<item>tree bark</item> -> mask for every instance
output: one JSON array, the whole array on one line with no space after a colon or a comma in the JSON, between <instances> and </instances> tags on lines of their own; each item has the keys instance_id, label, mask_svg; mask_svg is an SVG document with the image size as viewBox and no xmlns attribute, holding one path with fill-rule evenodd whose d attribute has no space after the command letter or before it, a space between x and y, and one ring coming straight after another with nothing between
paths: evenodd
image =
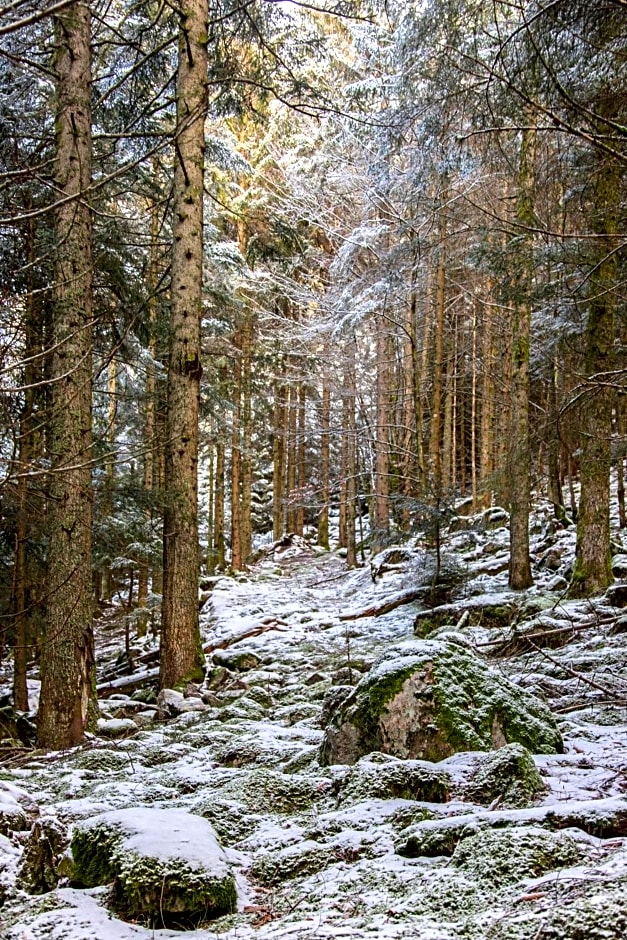
<instances>
[{"instance_id":1,"label":"tree bark","mask_svg":"<svg viewBox=\"0 0 627 940\"><path fill-rule=\"evenodd\" d=\"M534 272L533 245L530 230L534 223L534 195L536 131L533 126L522 130L519 172L519 188L516 221L520 228L516 244L516 262L518 267L512 309L512 347L511 370L510 425L508 461L508 471L510 502L510 551L509 586L515 590L524 590L533 584L529 552L530 470L529 423L529 370L531 315L531 294Z\"/></svg>"},{"instance_id":2,"label":"tree bark","mask_svg":"<svg viewBox=\"0 0 627 940\"><path fill-rule=\"evenodd\" d=\"M160 688L174 687L201 678L204 661L200 639L198 616L198 586L199 564L197 492L199 394L201 370L200 353L200 332L203 261L203 192L205 137L204 128L207 111L207 53L208 13L206 0L183 0L180 9L179 52L176 95L176 153L173 196L174 234L171 269L171 311L168 386L165 486L167 496L164 523L164 578L160 678Z\"/></svg>"},{"instance_id":3,"label":"tree bark","mask_svg":"<svg viewBox=\"0 0 627 940\"><path fill-rule=\"evenodd\" d=\"M38 719L38 736L41 747L57 749L81 743L90 718L95 714L95 678L92 621L93 611L91 565L92 543L92 426L91 422L93 305L92 220L88 197L91 178L91 19L89 2L74 2L55 19L57 50L56 191L67 198L56 209L57 256L55 276L53 390L49 443L51 466L50 479L47 625L42 657L40 705Z\"/></svg>"},{"instance_id":4,"label":"tree bark","mask_svg":"<svg viewBox=\"0 0 627 940\"><path fill-rule=\"evenodd\" d=\"M610 447L613 392L609 384L604 384L603 374L611 371L614 359L614 324L618 270L617 240L620 197L621 166L600 152L594 171L594 186L593 231L601 237L598 241L599 254L590 276L590 295L585 340L586 395L581 407L580 462L581 493L577 521L577 539L575 564L570 589L571 596L587 596L604 591L613 580L610 553ZM616 102L612 100L606 106L610 112L609 117L614 117Z\"/></svg>"}]
</instances>

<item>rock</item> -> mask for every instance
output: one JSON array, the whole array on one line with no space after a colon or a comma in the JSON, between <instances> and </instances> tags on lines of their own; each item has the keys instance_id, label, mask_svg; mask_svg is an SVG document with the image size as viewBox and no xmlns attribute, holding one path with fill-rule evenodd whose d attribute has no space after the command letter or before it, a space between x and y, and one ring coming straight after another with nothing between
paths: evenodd
<instances>
[{"instance_id":1,"label":"rock","mask_svg":"<svg viewBox=\"0 0 627 940\"><path fill-rule=\"evenodd\" d=\"M58 820L51 818L44 818L35 821L27 839L17 877L21 887L30 894L39 895L55 889L61 876L59 868L69 841L66 829Z\"/></svg>"},{"instance_id":2,"label":"rock","mask_svg":"<svg viewBox=\"0 0 627 940\"><path fill-rule=\"evenodd\" d=\"M450 776L427 761L399 760L387 756L384 763L372 760L375 755L370 755L366 758L362 758L348 773L341 786L341 802L355 803L371 799L401 799L440 803L448 801L451 784Z\"/></svg>"},{"instance_id":3,"label":"rock","mask_svg":"<svg viewBox=\"0 0 627 940\"><path fill-rule=\"evenodd\" d=\"M617 608L623 608L627 606L627 582L620 582L610 586L607 590L604 596L606 603Z\"/></svg>"},{"instance_id":4,"label":"rock","mask_svg":"<svg viewBox=\"0 0 627 940\"><path fill-rule=\"evenodd\" d=\"M184 713L192 711L204 711L207 707L200 698L193 697L187 698L181 693L177 691L169 689L162 689L157 698L157 714L160 719L165 719L172 718Z\"/></svg>"},{"instance_id":5,"label":"rock","mask_svg":"<svg viewBox=\"0 0 627 940\"><path fill-rule=\"evenodd\" d=\"M121 738L138 730L138 724L130 718L108 718L110 719L100 718L97 723L97 732L99 736L110 738Z\"/></svg>"},{"instance_id":6,"label":"rock","mask_svg":"<svg viewBox=\"0 0 627 940\"><path fill-rule=\"evenodd\" d=\"M608 636L617 635L623 633L627 633L627 615L622 616L617 618L615 622L608 627Z\"/></svg>"},{"instance_id":7,"label":"rock","mask_svg":"<svg viewBox=\"0 0 627 940\"><path fill-rule=\"evenodd\" d=\"M562 739L550 710L536 697L512 684L468 650L456 645L435 641L406 643L395 649L366 675L341 703L332 715L321 746L320 760L322 764L353 764L362 756L372 751L381 751L398 757L438 761L462 750L493 750L516 740L534 753L562 753Z\"/></svg>"},{"instance_id":8,"label":"rock","mask_svg":"<svg viewBox=\"0 0 627 940\"><path fill-rule=\"evenodd\" d=\"M557 575L549 580L546 585L546 590L554 592L561 592L565 591L568 586L568 582L566 578L561 575Z\"/></svg>"},{"instance_id":9,"label":"rock","mask_svg":"<svg viewBox=\"0 0 627 940\"><path fill-rule=\"evenodd\" d=\"M263 885L269 887L278 885L285 881L319 872L342 860L342 854L335 846L322 844L313 840L304 840L295 845L288 846L277 851L262 854L254 860L251 871L254 878ZM360 853L355 851L351 861Z\"/></svg>"},{"instance_id":10,"label":"rock","mask_svg":"<svg viewBox=\"0 0 627 940\"><path fill-rule=\"evenodd\" d=\"M575 865L582 860L582 849L571 836L560 832L556 833L533 827L479 830L461 841L456 847L452 857L452 865L462 869L480 883L487 879L493 887L499 887L516 883L526 878L536 877L546 872Z\"/></svg>"},{"instance_id":11,"label":"rock","mask_svg":"<svg viewBox=\"0 0 627 940\"><path fill-rule=\"evenodd\" d=\"M497 801L499 806L510 807L525 807L537 796L543 793L546 788L530 752L519 743L511 743L481 759L470 780L463 790L463 799L488 806Z\"/></svg>"},{"instance_id":12,"label":"rock","mask_svg":"<svg viewBox=\"0 0 627 940\"><path fill-rule=\"evenodd\" d=\"M613 575L618 578L623 578L627 577L627 554L621 553L612 557L611 564Z\"/></svg>"},{"instance_id":13,"label":"rock","mask_svg":"<svg viewBox=\"0 0 627 940\"><path fill-rule=\"evenodd\" d=\"M37 811L37 807L26 793L13 785L5 781L0 781L0 834L7 836L13 832L21 832L30 830L32 820Z\"/></svg>"},{"instance_id":14,"label":"rock","mask_svg":"<svg viewBox=\"0 0 627 940\"><path fill-rule=\"evenodd\" d=\"M250 651L234 651L228 650L216 650L211 657L215 665L223 667L232 671L247 671L256 668L261 665L261 661L259 657Z\"/></svg>"},{"instance_id":15,"label":"rock","mask_svg":"<svg viewBox=\"0 0 627 940\"><path fill-rule=\"evenodd\" d=\"M326 694L322 704L322 709L320 717L320 723L322 727L326 726L334 715L353 692L354 685L337 685L331 687Z\"/></svg>"},{"instance_id":16,"label":"rock","mask_svg":"<svg viewBox=\"0 0 627 940\"><path fill-rule=\"evenodd\" d=\"M206 920L234 911L237 899L235 884L222 849L209 822L202 818L182 811L135 807L103 814L81 823L75 828L71 844L74 866L73 881L88 888L113 883L112 898L115 909L127 916L141 918L152 926L195 926Z\"/></svg>"}]
</instances>

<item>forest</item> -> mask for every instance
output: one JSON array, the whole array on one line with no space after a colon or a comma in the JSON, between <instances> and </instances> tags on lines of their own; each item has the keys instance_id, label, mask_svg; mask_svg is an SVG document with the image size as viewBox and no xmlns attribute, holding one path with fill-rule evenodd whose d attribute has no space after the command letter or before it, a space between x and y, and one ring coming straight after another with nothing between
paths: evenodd
<instances>
[{"instance_id":1,"label":"forest","mask_svg":"<svg viewBox=\"0 0 627 940\"><path fill-rule=\"evenodd\" d=\"M627 1L601 0L0 0L0 841L0 913L7 908L7 939L103 940L191 934L282 937L431 937L435 940L624 937L627 816L627 657L621 650L627 577L625 463L627 457L625 254L627 139ZM154 847L156 833L174 828L188 855ZM564 873L596 866L605 895L586 874L575 890ZM547 873L566 884L558 896L529 880ZM476 884L484 879L495 893L479 901ZM514 917L518 895L536 906ZM421 891L404 894L420 870ZM352 883L364 903L348 906ZM526 859L512 875L504 859Z\"/></svg>"}]
</instances>

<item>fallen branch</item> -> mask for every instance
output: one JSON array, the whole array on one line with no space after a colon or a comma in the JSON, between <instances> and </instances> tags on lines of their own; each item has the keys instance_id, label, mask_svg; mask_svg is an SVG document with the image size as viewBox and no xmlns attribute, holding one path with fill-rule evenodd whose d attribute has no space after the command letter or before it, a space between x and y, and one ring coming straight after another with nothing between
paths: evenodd
<instances>
[{"instance_id":1,"label":"fallen branch","mask_svg":"<svg viewBox=\"0 0 627 940\"><path fill-rule=\"evenodd\" d=\"M431 588L423 587L409 591L383 602L360 611L342 614L338 617L342 621L350 621L372 616L378 616L394 610L400 606L424 599Z\"/></svg>"},{"instance_id":2,"label":"fallen branch","mask_svg":"<svg viewBox=\"0 0 627 940\"><path fill-rule=\"evenodd\" d=\"M283 630L288 627L288 623L277 618L266 618L261 624L247 630L242 633L226 638L218 642L210 643L206 644L203 648L205 653L211 653L220 649L225 649L242 641L262 634L265 632L273 630Z\"/></svg>"}]
</instances>

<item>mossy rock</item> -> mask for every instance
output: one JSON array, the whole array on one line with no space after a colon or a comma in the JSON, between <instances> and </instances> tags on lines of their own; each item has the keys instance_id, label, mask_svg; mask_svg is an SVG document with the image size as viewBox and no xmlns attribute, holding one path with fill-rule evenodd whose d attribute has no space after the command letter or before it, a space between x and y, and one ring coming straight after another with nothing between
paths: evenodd
<instances>
[{"instance_id":1,"label":"mossy rock","mask_svg":"<svg viewBox=\"0 0 627 940\"><path fill-rule=\"evenodd\" d=\"M87 749L77 755L74 760L74 766L84 769L101 773L107 773L131 770L131 761L128 755L123 751L114 751L107 748L99 748Z\"/></svg>"},{"instance_id":2,"label":"mossy rock","mask_svg":"<svg viewBox=\"0 0 627 940\"><path fill-rule=\"evenodd\" d=\"M581 897L581 882L568 884L561 880L551 886L543 887L543 896L537 901L526 904L522 910L518 905L494 923L490 929L490 940L529 940L536 937L546 940L623 940L627 935L627 906L624 901L627 894L627 877L623 875L610 882L604 879L597 884L590 880L586 883L585 894Z\"/></svg>"},{"instance_id":3,"label":"mossy rock","mask_svg":"<svg viewBox=\"0 0 627 940\"><path fill-rule=\"evenodd\" d=\"M246 838L260 821L262 817L256 814L252 814L245 804L235 800L216 798L211 798L202 802L195 809L196 813L209 821L213 827L221 843L227 846L232 846Z\"/></svg>"},{"instance_id":4,"label":"mossy rock","mask_svg":"<svg viewBox=\"0 0 627 940\"><path fill-rule=\"evenodd\" d=\"M395 852L404 857L411 858L426 857L430 858L442 856L451 857L461 840L470 836L476 831L476 825L462 816L455 820L456 825L443 825L439 820L424 820L409 826L401 832L395 843Z\"/></svg>"},{"instance_id":5,"label":"mossy rock","mask_svg":"<svg viewBox=\"0 0 627 940\"><path fill-rule=\"evenodd\" d=\"M65 826L55 819L46 818L35 821L26 841L17 877L21 887L31 894L39 895L55 889L61 877L60 867L63 860L63 855L68 845L69 837Z\"/></svg>"},{"instance_id":6,"label":"mossy rock","mask_svg":"<svg viewBox=\"0 0 627 940\"><path fill-rule=\"evenodd\" d=\"M134 808L104 814L79 824L72 836L71 847L74 863L73 879L76 884L91 887L112 883L112 902L117 913L155 927L168 926L189 927L233 911L237 901L235 883L222 850L209 823L201 817L178 811Z\"/></svg>"},{"instance_id":7,"label":"mossy rock","mask_svg":"<svg viewBox=\"0 0 627 940\"><path fill-rule=\"evenodd\" d=\"M231 777L219 782L221 793L225 796L239 801L254 813L282 815L298 814L309 811L313 805L322 801L328 796L330 782L326 777L287 773L263 768L252 768L233 771Z\"/></svg>"},{"instance_id":8,"label":"mossy rock","mask_svg":"<svg viewBox=\"0 0 627 940\"><path fill-rule=\"evenodd\" d=\"M228 650L216 650L212 656L212 661L216 666L225 668L232 671L248 671L261 665L261 660L257 655L250 651L234 651Z\"/></svg>"},{"instance_id":9,"label":"mossy rock","mask_svg":"<svg viewBox=\"0 0 627 940\"><path fill-rule=\"evenodd\" d=\"M341 788L341 802L346 803L355 803L370 799L402 799L438 803L448 801L451 783L449 775L426 761L403 760L388 760L384 763L373 762L367 759L362 759L351 770Z\"/></svg>"},{"instance_id":10,"label":"mossy rock","mask_svg":"<svg viewBox=\"0 0 627 940\"><path fill-rule=\"evenodd\" d=\"M319 872L333 863L339 860L336 854L331 847L311 840L307 840L274 852L263 854L255 859L251 868L251 875L256 881L265 886L275 886L285 881Z\"/></svg>"},{"instance_id":11,"label":"mossy rock","mask_svg":"<svg viewBox=\"0 0 627 940\"><path fill-rule=\"evenodd\" d=\"M487 806L497 801L499 806L508 807L525 807L547 789L530 752L519 743L511 743L481 759L470 780L463 790L464 799Z\"/></svg>"},{"instance_id":12,"label":"mossy rock","mask_svg":"<svg viewBox=\"0 0 627 940\"><path fill-rule=\"evenodd\" d=\"M494 888L514 884L526 878L536 878L546 872L578 865L583 859L583 853L577 842L567 834L547 831L541 828L482 829L461 840L453 853L452 864L481 881L488 881Z\"/></svg>"},{"instance_id":13,"label":"mossy rock","mask_svg":"<svg viewBox=\"0 0 627 940\"><path fill-rule=\"evenodd\" d=\"M561 753L564 745L555 720L547 706L531 694L519 688L489 667L469 650L458 645L441 641L417 641L394 648L356 686L332 716L321 745L320 760L322 764L353 764L362 756L373 751L381 751L405 759L422 759L437 762L460 750L491 750L516 741L535 753Z\"/></svg>"}]
</instances>

